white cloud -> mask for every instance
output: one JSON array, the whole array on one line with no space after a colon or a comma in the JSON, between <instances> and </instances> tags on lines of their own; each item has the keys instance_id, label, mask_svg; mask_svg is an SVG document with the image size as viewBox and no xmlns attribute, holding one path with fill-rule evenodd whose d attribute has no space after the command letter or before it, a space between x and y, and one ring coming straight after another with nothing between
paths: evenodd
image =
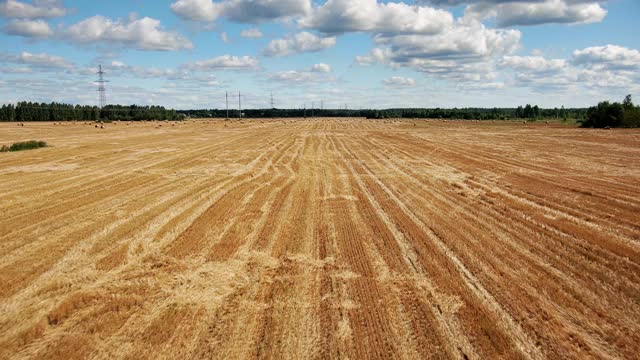
<instances>
[{"instance_id":1,"label":"white cloud","mask_svg":"<svg viewBox=\"0 0 640 360\"><path fill-rule=\"evenodd\" d=\"M335 34L350 32L397 33L427 33L431 34L440 32L445 28L452 25L454 21L452 14L446 11L429 7L409 5L402 2L379 3L375 0L328 0L326 3L316 8L307 16L301 19L299 23L302 27L315 29L324 33Z\"/></svg>"},{"instance_id":2,"label":"white cloud","mask_svg":"<svg viewBox=\"0 0 640 360\"><path fill-rule=\"evenodd\" d=\"M179 0L171 4L171 10L179 16L185 19L197 21L215 21L221 14L223 7L221 3L215 3L211 0Z\"/></svg>"},{"instance_id":3,"label":"white cloud","mask_svg":"<svg viewBox=\"0 0 640 360\"><path fill-rule=\"evenodd\" d=\"M198 71L221 70L226 70L258 69L259 65L259 61L255 57L247 56L240 56L242 57L227 55L221 56L205 60L193 62L185 65L185 68Z\"/></svg>"},{"instance_id":4,"label":"white cloud","mask_svg":"<svg viewBox=\"0 0 640 360\"><path fill-rule=\"evenodd\" d=\"M567 66L567 61L563 59L547 59L541 56L504 56L501 62L501 66L512 68L518 70L523 70L537 72L554 72L562 69Z\"/></svg>"},{"instance_id":5,"label":"white cloud","mask_svg":"<svg viewBox=\"0 0 640 360\"><path fill-rule=\"evenodd\" d=\"M619 69L640 69L640 51L619 46L613 45L607 45L605 46L596 46L574 51L573 56L573 63L580 65L590 65L598 68Z\"/></svg>"},{"instance_id":6,"label":"white cloud","mask_svg":"<svg viewBox=\"0 0 640 360\"><path fill-rule=\"evenodd\" d=\"M314 64L311 69L312 72L328 73L332 70L330 65L323 63L317 63L319 64Z\"/></svg>"},{"instance_id":7,"label":"white cloud","mask_svg":"<svg viewBox=\"0 0 640 360\"><path fill-rule=\"evenodd\" d=\"M103 70L107 72L111 76L118 77L116 76L131 75L138 78L156 78L179 79L185 80L191 78L191 73L187 70L164 69L151 67L130 66L120 61L112 61L110 65L103 66ZM85 72L90 73L95 73L98 69L92 68Z\"/></svg>"},{"instance_id":8,"label":"white cloud","mask_svg":"<svg viewBox=\"0 0 640 360\"><path fill-rule=\"evenodd\" d=\"M307 14L311 9L311 0L228 0L220 2L215 2L212 0L178 0L171 4L171 10L177 15L187 20L213 22L219 17L223 17L235 22L248 23L258 23Z\"/></svg>"},{"instance_id":9,"label":"white cloud","mask_svg":"<svg viewBox=\"0 0 640 360\"><path fill-rule=\"evenodd\" d=\"M472 83L487 82L494 82L497 76L495 69L497 61L505 55L511 54L519 47L521 34L518 30L488 29L481 22L471 18L460 18L454 26L439 34L414 34L378 35L373 38L379 46L366 55L355 58L356 63L364 66L376 63L381 63L395 68L400 67L407 67L431 76L451 81L462 87Z\"/></svg>"},{"instance_id":10,"label":"white cloud","mask_svg":"<svg viewBox=\"0 0 640 360\"><path fill-rule=\"evenodd\" d=\"M313 73L309 72L290 70L292 71L284 71L275 73L269 76L269 79L274 81L283 82L299 83L308 82L314 81L315 77Z\"/></svg>"},{"instance_id":11,"label":"white cloud","mask_svg":"<svg viewBox=\"0 0 640 360\"><path fill-rule=\"evenodd\" d=\"M414 58L435 59L459 59L465 61L476 59L488 58L498 55L513 53L519 46L521 34L518 30L499 30L486 28L481 22L471 19L460 18L456 25L445 32L433 35L417 34L397 35L393 36L379 35L375 37L376 44L388 46L391 52L387 55L392 57L392 61L402 63Z\"/></svg>"},{"instance_id":12,"label":"white cloud","mask_svg":"<svg viewBox=\"0 0 640 360\"><path fill-rule=\"evenodd\" d=\"M5 62L24 65L42 70L49 69L71 69L75 67L73 63L60 56L52 55L44 53L35 54L28 52L22 52L19 54L0 54L0 62Z\"/></svg>"},{"instance_id":13,"label":"white cloud","mask_svg":"<svg viewBox=\"0 0 640 360\"><path fill-rule=\"evenodd\" d=\"M386 86L395 87L412 87L416 85L416 83L415 79L408 77L396 76L394 76L383 80L383 82Z\"/></svg>"},{"instance_id":14,"label":"white cloud","mask_svg":"<svg viewBox=\"0 0 640 360\"><path fill-rule=\"evenodd\" d=\"M158 50L167 51L193 48L193 44L189 40L178 33L165 31L162 27L159 20L147 17L139 19L130 19L126 21L120 20L114 20L98 15L84 20L68 28L64 33L64 37L79 43L88 43L103 42L135 48L143 50Z\"/></svg>"},{"instance_id":15,"label":"white cloud","mask_svg":"<svg viewBox=\"0 0 640 360\"><path fill-rule=\"evenodd\" d=\"M275 81L289 83L317 83L333 81L335 80L330 74L332 70L330 65L323 63L313 64L308 70L294 70L277 72L269 75L269 79Z\"/></svg>"},{"instance_id":16,"label":"white cloud","mask_svg":"<svg viewBox=\"0 0 640 360\"><path fill-rule=\"evenodd\" d=\"M219 35L221 36L221 40L225 43L229 43L230 41L229 37L228 36L227 32L223 32Z\"/></svg>"},{"instance_id":17,"label":"white cloud","mask_svg":"<svg viewBox=\"0 0 640 360\"><path fill-rule=\"evenodd\" d=\"M4 32L10 35L14 35L33 38L47 38L53 35L54 31L50 28L48 23L43 20L37 19L35 20L14 20L4 27Z\"/></svg>"},{"instance_id":18,"label":"white cloud","mask_svg":"<svg viewBox=\"0 0 640 360\"><path fill-rule=\"evenodd\" d=\"M207 73L200 72L198 68L190 68L183 66L175 69L171 68L161 68L142 66L128 65L120 61L114 60L109 64L103 65L103 69L110 78L121 77L130 77L144 79L163 79L171 81L167 86L174 88L180 87L185 90L189 90L198 89L201 85L212 86L216 86L221 84L215 75ZM98 70L94 67L82 69L82 72L86 74L94 74Z\"/></svg>"},{"instance_id":19,"label":"white cloud","mask_svg":"<svg viewBox=\"0 0 640 360\"><path fill-rule=\"evenodd\" d=\"M559 59L547 59L541 56L529 56L525 57L513 56L505 56L500 65L513 69L515 84L521 87L528 87L541 93L551 91L564 91L572 89L576 91L581 88L588 88L596 90L607 88L614 88L626 91L635 91L640 90L640 63L640 51L614 45L606 45L586 48L574 51L571 60Z\"/></svg>"},{"instance_id":20,"label":"white cloud","mask_svg":"<svg viewBox=\"0 0 640 360\"><path fill-rule=\"evenodd\" d=\"M306 52L315 52L329 48L334 47L336 43L336 37L320 37L308 32L301 32L283 39L278 39L271 41L263 51L263 54L267 56L285 56L297 53Z\"/></svg>"},{"instance_id":21,"label":"white cloud","mask_svg":"<svg viewBox=\"0 0 640 360\"><path fill-rule=\"evenodd\" d=\"M600 4L602 0L546 0L512 1L484 0L475 2L467 1L467 3L472 3L465 9L465 14L482 18L494 18L499 26L537 25L550 23L571 24L585 24L599 22L603 20L608 13Z\"/></svg>"},{"instance_id":22,"label":"white cloud","mask_svg":"<svg viewBox=\"0 0 640 360\"><path fill-rule=\"evenodd\" d=\"M1 72L5 74L30 74L34 72L32 68L28 66L22 66L18 67L2 67L0 68L0 72ZM5 83L2 81L0 81L0 84Z\"/></svg>"},{"instance_id":23,"label":"white cloud","mask_svg":"<svg viewBox=\"0 0 640 360\"><path fill-rule=\"evenodd\" d=\"M0 4L0 14L7 17L26 19L49 18L65 16L68 13L62 1L54 0L35 0L31 3L27 3L14 0L7 0Z\"/></svg>"},{"instance_id":24,"label":"white cloud","mask_svg":"<svg viewBox=\"0 0 640 360\"><path fill-rule=\"evenodd\" d=\"M264 35L260 29L256 28L250 28L252 29L247 29L242 31L241 33L241 37L246 38L260 38L264 37Z\"/></svg>"},{"instance_id":25,"label":"white cloud","mask_svg":"<svg viewBox=\"0 0 640 360\"><path fill-rule=\"evenodd\" d=\"M465 88L469 90L482 90L480 91L495 90L503 89L506 87L505 83L501 82L482 82L480 83L473 83L467 84L466 83Z\"/></svg>"},{"instance_id":26,"label":"white cloud","mask_svg":"<svg viewBox=\"0 0 640 360\"><path fill-rule=\"evenodd\" d=\"M391 57L392 53L391 49L387 48L382 49L380 48L374 48L366 55L360 56L356 56L356 63L361 66L367 66L372 65L376 63L387 63Z\"/></svg>"},{"instance_id":27,"label":"white cloud","mask_svg":"<svg viewBox=\"0 0 640 360\"><path fill-rule=\"evenodd\" d=\"M613 88L620 88L626 91L640 91L640 51L620 46L612 45L596 46L574 51L571 61L575 65L581 69L578 74L579 80L589 86L596 88L608 87Z\"/></svg>"}]
</instances>

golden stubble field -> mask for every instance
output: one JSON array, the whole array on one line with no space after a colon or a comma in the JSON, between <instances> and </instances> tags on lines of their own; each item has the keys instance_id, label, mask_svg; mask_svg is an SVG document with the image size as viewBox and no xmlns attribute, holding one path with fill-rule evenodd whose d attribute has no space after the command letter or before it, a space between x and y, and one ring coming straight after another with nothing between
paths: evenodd
<instances>
[{"instance_id":1,"label":"golden stubble field","mask_svg":"<svg viewBox=\"0 0 640 360\"><path fill-rule=\"evenodd\" d=\"M108 359L253 358L293 359L348 358L452 358L456 359L635 358L640 351L640 130L588 130L541 124L420 121L370 121L362 119L286 120L261 121L107 124L103 130L88 124L0 123L0 144L33 139L49 141L51 148L0 154L0 359L40 358L45 359L98 358Z\"/></svg>"}]
</instances>

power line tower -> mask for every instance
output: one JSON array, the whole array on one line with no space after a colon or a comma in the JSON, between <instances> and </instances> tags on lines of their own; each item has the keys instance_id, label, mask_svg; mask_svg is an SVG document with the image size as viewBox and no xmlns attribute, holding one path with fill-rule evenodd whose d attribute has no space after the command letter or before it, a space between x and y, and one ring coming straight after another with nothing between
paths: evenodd
<instances>
[{"instance_id":1,"label":"power line tower","mask_svg":"<svg viewBox=\"0 0 640 360\"><path fill-rule=\"evenodd\" d=\"M273 92L271 92L270 100L271 108L274 109L275 109L274 103Z\"/></svg>"},{"instance_id":2,"label":"power line tower","mask_svg":"<svg viewBox=\"0 0 640 360\"><path fill-rule=\"evenodd\" d=\"M238 104L239 114L239 118L242 119L242 113L241 98L241 94L239 90L238 95Z\"/></svg>"},{"instance_id":3,"label":"power line tower","mask_svg":"<svg viewBox=\"0 0 640 360\"><path fill-rule=\"evenodd\" d=\"M98 80L94 82L98 84L98 100L99 108L103 108L106 104L106 90L105 83L110 81L104 79L104 72L102 69L101 65L99 65L99 71L97 72L98 76Z\"/></svg>"},{"instance_id":4,"label":"power line tower","mask_svg":"<svg viewBox=\"0 0 640 360\"><path fill-rule=\"evenodd\" d=\"M225 92L226 104L226 118L228 121L229 117L229 104L228 95L228 91Z\"/></svg>"}]
</instances>

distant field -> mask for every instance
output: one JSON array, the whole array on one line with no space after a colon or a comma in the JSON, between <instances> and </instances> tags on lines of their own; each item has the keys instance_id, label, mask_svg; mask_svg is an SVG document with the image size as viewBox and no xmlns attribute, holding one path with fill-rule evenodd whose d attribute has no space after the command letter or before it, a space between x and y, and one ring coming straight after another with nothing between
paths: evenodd
<instances>
[{"instance_id":1,"label":"distant field","mask_svg":"<svg viewBox=\"0 0 640 360\"><path fill-rule=\"evenodd\" d=\"M96 358L120 359L259 358L287 359L438 358L476 359L519 358L636 358L640 352L640 130L586 130L558 124L502 122L335 119L115 123L101 129L85 123L0 123L0 145L35 139L46 141L51 147L0 154L0 359L40 358L45 359Z\"/></svg>"}]
</instances>

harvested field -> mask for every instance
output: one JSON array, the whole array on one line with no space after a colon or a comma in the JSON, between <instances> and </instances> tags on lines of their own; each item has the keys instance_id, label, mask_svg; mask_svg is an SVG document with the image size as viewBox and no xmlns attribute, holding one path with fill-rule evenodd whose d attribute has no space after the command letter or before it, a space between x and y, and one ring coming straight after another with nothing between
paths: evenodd
<instances>
[{"instance_id":1,"label":"harvested field","mask_svg":"<svg viewBox=\"0 0 640 360\"><path fill-rule=\"evenodd\" d=\"M113 358L117 359L244 358L304 359L325 358L452 358L456 359L635 358L640 351L640 130L586 130L557 125L447 121L370 121L361 119L285 120L170 122L104 124L104 129L82 123L0 124L0 145L32 139L44 139L51 147L24 152L0 154L0 359Z\"/></svg>"}]
</instances>

